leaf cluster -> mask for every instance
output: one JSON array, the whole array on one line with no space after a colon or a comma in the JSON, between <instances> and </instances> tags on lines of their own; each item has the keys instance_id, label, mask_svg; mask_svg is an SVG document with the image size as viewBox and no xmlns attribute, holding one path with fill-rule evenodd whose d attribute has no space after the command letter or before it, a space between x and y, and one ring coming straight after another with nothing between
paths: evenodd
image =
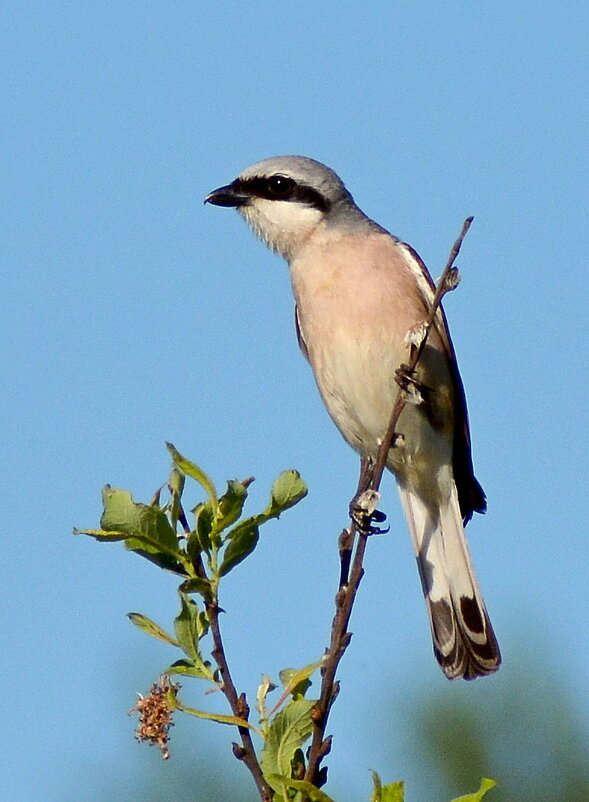
<instances>
[{"instance_id":1,"label":"leaf cluster","mask_svg":"<svg viewBox=\"0 0 589 802\"><path fill-rule=\"evenodd\" d=\"M169 499L164 505L160 503L163 488L159 488L150 504L136 503L128 491L107 486L102 491L103 509L99 529L73 530L77 534L86 534L102 542L124 541L125 547L165 569L185 577L185 583L181 586L184 593L196 593L212 599L220 577L228 573L254 550L258 542L260 526L296 504L307 494L306 484L295 470L283 471L273 484L268 505L263 512L239 521L252 479L227 481L227 491L220 498L212 481L201 468L181 455L172 444L167 444L173 460L174 466L167 485ZM193 479L205 490L207 498L194 507L195 526L190 530L182 505L182 498L186 476ZM203 557L208 565L208 573L203 568Z\"/></svg>"},{"instance_id":2,"label":"leaf cluster","mask_svg":"<svg viewBox=\"0 0 589 802\"><path fill-rule=\"evenodd\" d=\"M204 653L203 644L220 609L218 605L220 581L254 551L263 525L300 501L307 493L307 488L297 471L291 470L282 472L272 485L268 504L262 512L244 518L242 514L252 479L228 481L226 492L220 496L210 477L197 465L179 453L173 445L167 444L174 465L166 486L168 499L162 504L164 486L160 487L149 504L136 502L129 491L106 486L102 491L103 509L99 529L73 530L77 534L85 534L101 542L123 542L126 548L160 567L181 577L179 588L180 610L175 620L172 634L142 613L128 613L130 621L149 635L181 650L183 656L164 669L163 675L181 675L207 680L218 690L226 690L219 661L219 643L213 643L210 660ZM287 784L295 773L305 769L301 747L310 735L313 727L311 712L316 702L304 696L310 684L309 676L322 664L318 661L302 669L288 669L280 673L284 692L271 710L267 710L267 695L277 687L265 676L257 692L259 727L248 721L248 711L239 716L201 711L185 705L179 700L177 690L168 692L167 702L172 710L257 732L265 740L261 758L264 775L272 776L284 795L275 796L276 800L292 798ZM186 479L193 479L206 495L191 511L194 521L190 527L182 502ZM198 603L192 596L201 596L202 604Z\"/></svg>"},{"instance_id":3,"label":"leaf cluster","mask_svg":"<svg viewBox=\"0 0 589 802\"><path fill-rule=\"evenodd\" d=\"M370 802L405 802L404 786L404 782L395 782L387 785L383 785L379 776L376 772L372 772L373 778L373 793ZM461 796L450 801L451 802L480 802L489 790L497 785L496 781L488 778L482 778L479 789L473 793ZM317 802L330 802L327 798L323 800Z\"/></svg>"}]
</instances>

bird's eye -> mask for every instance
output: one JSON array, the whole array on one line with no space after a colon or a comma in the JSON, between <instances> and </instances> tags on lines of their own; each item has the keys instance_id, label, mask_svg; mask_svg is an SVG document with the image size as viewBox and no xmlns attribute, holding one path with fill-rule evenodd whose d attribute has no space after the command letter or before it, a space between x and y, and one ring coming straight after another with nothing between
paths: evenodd
<instances>
[{"instance_id":1,"label":"bird's eye","mask_svg":"<svg viewBox=\"0 0 589 802\"><path fill-rule=\"evenodd\" d=\"M271 195L278 198L284 198L289 195L295 183L291 178L281 175L274 175L269 178L267 184L268 190Z\"/></svg>"}]
</instances>

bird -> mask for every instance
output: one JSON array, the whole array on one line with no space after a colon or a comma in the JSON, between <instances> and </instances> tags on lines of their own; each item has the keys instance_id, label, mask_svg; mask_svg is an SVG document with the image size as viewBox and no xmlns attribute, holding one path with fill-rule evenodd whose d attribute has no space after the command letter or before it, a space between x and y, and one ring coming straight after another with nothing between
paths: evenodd
<instances>
[{"instance_id":1,"label":"bird","mask_svg":"<svg viewBox=\"0 0 589 802\"><path fill-rule=\"evenodd\" d=\"M374 459L385 433L398 390L394 371L407 361L411 337L428 316L436 288L418 252L367 216L357 205L342 180L332 169L314 159L294 155L271 157L250 166L229 183L207 194L205 203L237 209L256 235L273 251L284 258L288 264L295 303L295 321L299 347L310 365L327 411L346 442L366 460ZM474 473L465 394L444 310L440 306L412 379L419 392L403 409L396 428L401 435L387 455L387 468L394 474L412 541L431 627L434 655L447 678L469 680L496 672L501 664L500 650L472 564L464 529L474 512L486 512L486 496Z\"/></svg>"}]
</instances>

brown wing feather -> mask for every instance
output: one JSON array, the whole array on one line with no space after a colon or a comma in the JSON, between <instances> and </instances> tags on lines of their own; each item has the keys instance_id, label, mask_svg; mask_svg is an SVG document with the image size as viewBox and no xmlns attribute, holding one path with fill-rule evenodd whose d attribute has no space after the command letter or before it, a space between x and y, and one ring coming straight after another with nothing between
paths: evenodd
<instances>
[{"instance_id":1,"label":"brown wing feather","mask_svg":"<svg viewBox=\"0 0 589 802\"><path fill-rule=\"evenodd\" d=\"M454 423L453 466L454 478L456 483L461 513L466 524L475 512L485 513L487 507L485 494L480 484L474 475L468 414L464 388L458 367L456 356L444 310L439 307L435 322L435 326L442 342L447 356L453 383L454 399ZM420 266L433 294L435 290L435 285L421 257L411 246L403 243ZM425 300L431 305L431 297Z\"/></svg>"}]
</instances>

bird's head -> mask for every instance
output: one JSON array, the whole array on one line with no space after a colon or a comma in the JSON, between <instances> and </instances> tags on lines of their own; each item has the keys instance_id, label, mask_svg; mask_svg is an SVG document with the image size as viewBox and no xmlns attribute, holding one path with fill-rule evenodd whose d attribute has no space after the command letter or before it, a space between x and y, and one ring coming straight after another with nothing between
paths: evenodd
<instances>
[{"instance_id":1,"label":"bird's head","mask_svg":"<svg viewBox=\"0 0 589 802\"><path fill-rule=\"evenodd\" d=\"M288 259L292 258L300 247L319 225L332 223L356 215L362 215L355 205L352 197L337 174L325 165L312 159L299 156L277 156L257 163L247 168L231 183L213 191L206 197L205 202L220 206L236 207L256 234L272 249Z\"/></svg>"}]
</instances>

